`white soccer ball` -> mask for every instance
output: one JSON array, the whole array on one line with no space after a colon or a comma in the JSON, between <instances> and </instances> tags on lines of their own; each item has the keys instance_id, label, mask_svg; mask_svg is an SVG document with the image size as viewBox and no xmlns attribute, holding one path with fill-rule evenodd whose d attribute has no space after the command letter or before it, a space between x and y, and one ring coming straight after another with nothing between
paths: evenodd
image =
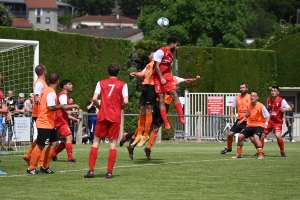
<instances>
[{"instance_id":1,"label":"white soccer ball","mask_svg":"<svg viewBox=\"0 0 300 200\"><path fill-rule=\"evenodd\" d=\"M164 29L168 28L169 24L169 20L165 17L161 17L157 20L157 24L160 28Z\"/></svg>"}]
</instances>

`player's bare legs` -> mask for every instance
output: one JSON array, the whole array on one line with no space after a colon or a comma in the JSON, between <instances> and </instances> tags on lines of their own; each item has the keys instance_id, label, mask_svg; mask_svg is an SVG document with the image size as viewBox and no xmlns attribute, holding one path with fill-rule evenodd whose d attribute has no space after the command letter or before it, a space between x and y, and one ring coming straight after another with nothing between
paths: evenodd
<instances>
[{"instance_id":1,"label":"player's bare legs","mask_svg":"<svg viewBox=\"0 0 300 200\"><path fill-rule=\"evenodd\" d=\"M168 120L166 111L165 102L165 94L163 93L158 93L157 96L158 94L159 104L159 108L161 115L161 116L163 120L165 125L165 129L170 129L171 127Z\"/></svg>"}]
</instances>

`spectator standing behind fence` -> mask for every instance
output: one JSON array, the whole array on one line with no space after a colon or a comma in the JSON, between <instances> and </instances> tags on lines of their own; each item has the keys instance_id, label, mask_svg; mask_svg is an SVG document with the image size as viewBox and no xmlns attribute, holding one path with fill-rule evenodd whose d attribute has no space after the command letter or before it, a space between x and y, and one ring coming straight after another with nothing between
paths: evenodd
<instances>
[{"instance_id":1,"label":"spectator standing behind fence","mask_svg":"<svg viewBox=\"0 0 300 200\"><path fill-rule=\"evenodd\" d=\"M25 97L24 93L20 93L19 96L18 100L15 103L15 112L16 116L18 115L19 117L23 117L25 112L24 101Z\"/></svg>"},{"instance_id":2,"label":"spectator standing behind fence","mask_svg":"<svg viewBox=\"0 0 300 200\"><path fill-rule=\"evenodd\" d=\"M88 132L87 131L86 126L84 123L82 126L82 144L86 144L88 142L89 138Z\"/></svg>"},{"instance_id":3,"label":"spectator standing behind fence","mask_svg":"<svg viewBox=\"0 0 300 200\"><path fill-rule=\"evenodd\" d=\"M94 139L94 132L97 119L96 114L98 113L97 109L98 110L93 101L93 97L92 95L89 102L87 102L87 106L88 112L90 114L94 114L93 116L89 115L88 117L88 120L90 132L90 138L92 143Z\"/></svg>"},{"instance_id":4,"label":"spectator standing behind fence","mask_svg":"<svg viewBox=\"0 0 300 200\"><path fill-rule=\"evenodd\" d=\"M293 138L293 128L294 118L293 111L288 111L290 112L286 112L286 118L285 122L286 120L286 125L288 129L285 133L282 134L282 138L286 136L288 134L289 134L289 138L290 142L295 142ZM289 104L292 109L294 108L294 104L292 103Z\"/></svg>"},{"instance_id":5,"label":"spectator standing behind fence","mask_svg":"<svg viewBox=\"0 0 300 200\"><path fill-rule=\"evenodd\" d=\"M26 117L30 117L32 114L33 103L34 95L33 93L30 93L29 97L24 103L25 115Z\"/></svg>"},{"instance_id":6,"label":"spectator standing behind fence","mask_svg":"<svg viewBox=\"0 0 300 200\"><path fill-rule=\"evenodd\" d=\"M15 106L16 102L13 97L13 91L8 91L7 93L7 97L4 101L4 104L6 104L9 110L9 112L3 116L3 122L2 120L3 126L3 130L2 132L3 136L6 136L6 133L8 133L8 146L7 151L13 151L13 149L11 148L13 132L13 126L14 118Z\"/></svg>"}]
</instances>

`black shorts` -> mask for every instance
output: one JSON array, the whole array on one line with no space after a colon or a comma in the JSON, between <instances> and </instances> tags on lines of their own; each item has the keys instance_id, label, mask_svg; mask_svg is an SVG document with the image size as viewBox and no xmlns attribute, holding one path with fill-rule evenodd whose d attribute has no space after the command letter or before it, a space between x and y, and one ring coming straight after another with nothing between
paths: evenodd
<instances>
[{"instance_id":1,"label":"black shorts","mask_svg":"<svg viewBox=\"0 0 300 200\"><path fill-rule=\"evenodd\" d=\"M245 137L246 138L253 136L254 136L254 134L258 135L259 137L260 138L264 130L264 128L259 126L257 127L247 127L241 131L241 135L242 133Z\"/></svg>"},{"instance_id":2,"label":"black shorts","mask_svg":"<svg viewBox=\"0 0 300 200\"><path fill-rule=\"evenodd\" d=\"M32 117L32 118L36 123L37 118L38 117Z\"/></svg>"},{"instance_id":3,"label":"black shorts","mask_svg":"<svg viewBox=\"0 0 300 200\"><path fill-rule=\"evenodd\" d=\"M49 143L50 142L54 142L58 141L58 139L56 129L51 129L37 128L38 133L37 138L37 144L41 145L45 145Z\"/></svg>"},{"instance_id":4,"label":"black shorts","mask_svg":"<svg viewBox=\"0 0 300 200\"><path fill-rule=\"evenodd\" d=\"M153 119L152 124L154 125L161 126L163 124L163 120L161 116L159 107L159 103L160 102L156 101L155 100L152 114ZM166 112L168 112L169 108L169 105L167 104L165 104L166 108Z\"/></svg>"},{"instance_id":5,"label":"black shorts","mask_svg":"<svg viewBox=\"0 0 300 200\"><path fill-rule=\"evenodd\" d=\"M246 121L245 121L240 124L236 124L238 123L238 119L234 124L230 130L231 131L235 133L240 133L245 127L246 129Z\"/></svg>"},{"instance_id":6,"label":"black shorts","mask_svg":"<svg viewBox=\"0 0 300 200\"><path fill-rule=\"evenodd\" d=\"M154 87L154 85L144 85L142 89L142 94L141 92L140 100L139 104L142 105L153 105L153 104L156 100L157 95L156 95Z\"/></svg>"}]
</instances>

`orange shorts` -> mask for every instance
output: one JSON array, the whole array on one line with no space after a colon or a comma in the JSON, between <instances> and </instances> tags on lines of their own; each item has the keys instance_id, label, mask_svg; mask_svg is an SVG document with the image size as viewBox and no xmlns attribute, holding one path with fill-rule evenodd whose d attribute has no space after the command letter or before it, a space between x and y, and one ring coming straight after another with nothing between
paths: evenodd
<instances>
[{"instance_id":1,"label":"orange shorts","mask_svg":"<svg viewBox=\"0 0 300 200\"><path fill-rule=\"evenodd\" d=\"M64 124L58 127L56 127L56 129L59 133L62 139L63 139L69 135L73 133L71 131L68 124Z\"/></svg>"},{"instance_id":2,"label":"orange shorts","mask_svg":"<svg viewBox=\"0 0 300 200\"><path fill-rule=\"evenodd\" d=\"M274 131L274 133L279 132L281 133L282 131L282 124L268 124L267 128L264 129L264 133L268 135L273 129Z\"/></svg>"},{"instance_id":3,"label":"orange shorts","mask_svg":"<svg viewBox=\"0 0 300 200\"><path fill-rule=\"evenodd\" d=\"M161 84L159 76L156 74L152 77L154 77L154 81L155 91L157 93L166 93L172 90L176 90L176 86L172 76L170 73L165 73L161 75L164 76L162 77L166 79L166 84L163 85Z\"/></svg>"},{"instance_id":4,"label":"orange shorts","mask_svg":"<svg viewBox=\"0 0 300 200\"><path fill-rule=\"evenodd\" d=\"M101 138L102 139L106 138L110 140L114 139L118 139L119 138L120 128L120 123L118 123L107 121L97 121L95 128L95 130L94 135Z\"/></svg>"}]
</instances>

